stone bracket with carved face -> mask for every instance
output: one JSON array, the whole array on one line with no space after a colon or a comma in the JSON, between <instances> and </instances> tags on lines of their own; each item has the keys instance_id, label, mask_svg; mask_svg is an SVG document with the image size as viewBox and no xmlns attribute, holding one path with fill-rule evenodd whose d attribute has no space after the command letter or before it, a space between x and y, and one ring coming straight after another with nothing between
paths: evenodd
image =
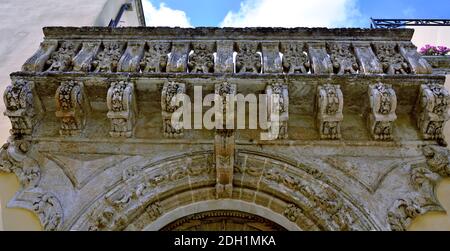
<instances>
[{"instance_id":1,"label":"stone bracket with carved face","mask_svg":"<svg viewBox=\"0 0 450 251\"><path fill-rule=\"evenodd\" d=\"M339 85L325 84L327 85L318 86L317 90L316 107L316 122L319 132L321 139L333 139L333 140L341 138L341 123L343 119L343 105L344 101L342 92Z\"/></svg>"},{"instance_id":2,"label":"stone bracket with carved face","mask_svg":"<svg viewBox=\"0 0 450 251\"><path fill-rule=\"evenodd\" d=\"M24 135L31 135L34 127L38 120L42 117L43 109L39 98L36 94L35 89L34 82L21 79L13 79L13 83L7 87L3 95L3 97L6 108L4 115L10 119L12 127L10 133L17 136Z\"/></svg>"},{"instance_id":3,"label":"stone bracket with carved face","mask_svg":"<svg viewBox=\"0 0 450 251\"><path fill-rule=\"evenodd\" d=\"M183 136L183 128L182 121L175 121L172 124L172 119L173 115L181 106L180 102L185 102L183 98L186 91L186 87L184 83L166 82L162 88L161 97L161 102L163 125L163 132L165 137L174 138Z\"/></svg>"},{"instance_id":4,"label":"stone bracket with carved face","mask_svg":"<svg viewBox=\"0 0 450 251\"><path fill-rule=\"evenodd\" d=\"M86 117L90 110L90 106L86 95L84 90L84 86L82 82L72 81L63 81L58 88L55 95L56 103L56 116L61 120L60 135L68 135L72 136L80 134L84 128L86 123Z\"/></svg>"},{"instance_id":5,"label":"stone bracket with carved face","mask_svg":"<svg viewBox=\"0 0 450 251\"><path fill-rule=\"evenodd\" d=\"M376 140L391 140L393 137L393 131L394 121L398 118L395 112L397 107L397 99L396 94L394 90L391 85L380 83L373 85L368 86L368 94L369 98L370 110L367 119L367 123L369 131L372 137Z\"/></svg>"},{"instance_id":6,"label":"stone bracket with carved face","mask_svg":"<svg viewBox=\"0 0 450 251\"><path fill-rule=\"evenodd\" d=\"M122 81L111 83L111 87L108 89L107 98L107 105L109 110L107 116L111 122L111 128L110 135L113 137L130 137L133 135L134 129L137 113L137 107L135 93L134 88L134 84L129 82Z\"/></svg>"},{"instance_id":7,"label":"stone bracket with carved face","mask_svg":"<svg viewBox=\"0 0 450 251\"><path fill-rule=\"evenodd\" d=\"M450 95L443 85L432 83L427 84L422 84L420 87L420 91L417 102L415 113L416 115L417 125L422 136L426 140L443 139L443 131L444 123L449 119L448 110L450 106Z\"/></svg>"}]
</instances>

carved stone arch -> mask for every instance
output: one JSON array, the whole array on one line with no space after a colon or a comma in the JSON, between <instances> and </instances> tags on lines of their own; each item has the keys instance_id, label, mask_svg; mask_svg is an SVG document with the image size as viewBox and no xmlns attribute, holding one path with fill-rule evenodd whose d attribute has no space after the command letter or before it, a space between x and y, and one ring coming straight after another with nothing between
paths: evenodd
<instances>
[{"instance_id":1,"label":"carved stone arch","mask_svg":"<svg viewBox=\"0 0 450 251\"><path fill-rule=\"evenodd\" d=\"M240 200L230 199L223 199L221 200L208 200L194 203L181 207L175 209L163 215L143 228L138 230L149 231L156 231L161 230L173 223L188 216L211 212L221 212L225 211L236 212L242 212L260 217L265 219L269 222L275 223L286 230L293 231L303 230L300 227L282 215L277 213L265 207L252 203Z\"/></svg>"},{"instance_id":2,"label":"carved stone arch","mask_svg":"<svg viewBox=\"0 0 450 251\"><path fill-rule=\"evenodd\" d=\"M197 207L197 211L190 209L179 213L178 208L196 208L192 205L209 205L216 202L215 210L228 210L241 211L265 218L287 229L303 230L375 230L384 229L355 201L329 181L325 175L309 166L261 153L238 151L233 180L234 189L230 201L243 205L254 205L246 210L221 204L228 200L216 199L216 182L213 151L204 151L167 158L140 168L131 167L124 170L122 181L92 202L85 212L79 212L81 216L64 227L69 230L134 230L153 229L157 226L165 227L161 225L151 225L162 217L160 222L171 223L166 219L174 219L174 215L179 215L178 219L193 214L212 210L208 208ZM271 216L257 212L269 211Z\"/></svg>"}]
</instances>

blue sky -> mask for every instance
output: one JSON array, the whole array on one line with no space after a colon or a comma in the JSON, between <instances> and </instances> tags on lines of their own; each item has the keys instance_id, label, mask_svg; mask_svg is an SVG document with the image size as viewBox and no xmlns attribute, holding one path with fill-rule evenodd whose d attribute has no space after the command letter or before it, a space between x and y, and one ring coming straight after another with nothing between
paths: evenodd
<instances>
[{"instance_id":1,"label":"blue sky","mask_svg":"<svg viewBox=\"0 0 450 251\"><path fill-rule=\"evenodd\" d=\"M349 26L369 27L369 17L380 18L445 18L450 19L450 0L350 0L143 0L148 25L153 26L159 25L174 26L264 26L320 26L339 27Z\"/></svg>"}]
</instances>

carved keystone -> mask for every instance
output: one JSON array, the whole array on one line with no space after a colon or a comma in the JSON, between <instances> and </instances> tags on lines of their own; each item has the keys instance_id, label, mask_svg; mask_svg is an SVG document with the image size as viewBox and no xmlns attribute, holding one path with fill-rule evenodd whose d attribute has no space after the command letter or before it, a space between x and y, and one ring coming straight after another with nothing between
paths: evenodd
<instances>
[{"instance_id":1,"label":"carved keystone","mask_svg":"<svg viewBox=\"0 0 450 251\"><path fill-rule=\"evenodd\" d=\"M368 116L367 122L370 133L375 140L388 140L392 139L393 124L397 117L395 113L397 105L397 100L395 92L391 85L379 83L377 84L369 86L368 91L370 107L370 112Z\"/></svg>"},{"instance_id":2,"label":"carved keystone","mask_svg":"<svg viewBox=\"0 0 450 251\"><path fill-rule=\"evenodd\" d=\"M181 121L178 122L174 125L171 120L174 113L180 106L181 97L177 94L186 94L186 88L184 83L168 82L164 84L161 94L161 104L162 110L163 126L164 136L171 138L179 137L183 136L183 131Z\"/></svg>"},{"instance_id":3,"label":"carved keystone","mask_svg":"<svg viewBox=\"0 0 450 251\"><path fill-rule=\"evenodd\" d=\"M4 115L9 117L12 127L10 131L11 135L31 135L34 127L40 116L42 111L42 107L38 96L36 95L33 82L20 79L13 80L12 85L8 86L5 91L3 96L6 109Z\"/></svg>"},{"instance_id":4,"label":"carved keystone","mask_svg":"<svg viewBox=\"0 0 450 251\"><path fill-rule=\"evenodd\" d=\"M339 85L326 84L322 86L318 86L317 90L316 107L316 123L319 130L320 138L323 139L341 139L341 129L340 131L341 122L343 119L343 95Z\"/></svg>"},{"instance_id":5,"label":"carved keystone","mask_svg":"<svg viewBox=\"0 0 450 251\"><path fill-rule=\"evenodd\" d=\"M167 72L183 72L183 73L187 72L187 66L189 50L190 50L189 46L189 42L173 42L172 45L172 49L170 55L168 59L167 68Z\"/></svg>"},{"instance_id":6,"label":"carved keystone","mask_svg":"<svg viewBox=\"0 0 450 251\"><path fill-rule=\"evenodd\" d=\"M279 42L263 42L261 46L262 46L263 71L263 73L282 73L283 71L282 64L282 60L280 54L280 48Z\"/></svg>"},{"instance_id":7,"label":"carved keystone","mask_svg":"<svg viewBox=\"0 0 450 251\"><path fill-rule=\"evenodd\" d=\"M86 114L90 111L90 107L88 102L87 97L84 92L84 86L82 82L71 81L67 81L61 83L56 92L55 98L56 100L56 117L61 118L61 124L60 135L76 135L80 133L84 128L86 121Z\"/></svg>"},{"instance_id":8,"label":"carved keystone","mask_svg":"<svg viewBox=\"0 0 450 251\"><path fill-rule=\"evenodd\" d=\"M217 129L215 135L214 148L216 171L216 198L229 198L232 196L235 153L235 132L231 129L226 129L226 122L221 118L224 124L222 129ZM227 83L215 84L215 94L220 96L222 98L223 106L223 114L226 114L226 110L230 107L230 100L225 97L228 95L236 95L236 85Z\"/></svg>"},{"instance_id":9,"label":"carved keystone","mask_svg":"<svg viewBox=\"0 0 450 251\"><path fill-rule=\"evenodd\" d=\"M28 59L22 67L22 71L31 72L39 72L43 71L48 59L49 59L53 51L55 51L58 46L58 42L53 40L51 41L45 41L40 44L40 48L36 51L34 55Z\"/></svg>"},{"instance_id":10,"label":"carved keystone","mask_svg":"<svg viewBox=\"0 0 450 251\"><path fill-rule=\"evenodd\" d=\"M443 139L443 129L444 123L449 119L448 112L450 101L450 96L448 92L443 85L433 83L421 85L420 92L415 111L416 115L417 125L422 136L425 140Z\"/></svg>"},{"instance_id":11,"label":"carved keystone","mask_svg":"<svg viewBox=\"0 0 450 251\"><path fill-rule=\"evenodd\" d=\"M111 128L110 135L113 137L132 137L137 113L136 97L135 99L134 87L133 83L124 82L124 81L110 83L112 84L109 89L107 95L107 105L109 110L107 116L111 122Z\"/></svg>"}]
</instances>

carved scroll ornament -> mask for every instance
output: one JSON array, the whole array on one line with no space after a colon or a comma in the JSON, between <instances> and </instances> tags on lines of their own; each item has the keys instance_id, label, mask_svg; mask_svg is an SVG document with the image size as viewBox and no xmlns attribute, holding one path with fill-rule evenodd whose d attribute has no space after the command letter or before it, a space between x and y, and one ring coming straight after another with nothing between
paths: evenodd
<instances>
[{"instance_id":1,"label":"carved scroll ornament","mask_svg":"<svg viewBox=\"0 0 450 251\"><path fill-rule=\"evenodd\" d=\"M110 83L112 84L108 91L107 96L107 105L109 110L107 116L111 122L111 128L110 135L113 137L130 137L133 135L134 127L135 122L137 113L137 107L133 83L123 81Z\"/></svg>"},{"instance_id":2,"label":"carved scroll ornament","mask_svg":"<svg viewBox=\"0 0 450 251\"><path fill-rule=\"evenodd\" d=\"M374 85L370 85L368 90L370 106L370 111L368 117L368 125L370 133L375 140L388 140L392 139L392 137L394 122L397 118L395 111L397 106L397 98L394 90L391 85L387 85L380 83Z\"/></svg>"},{"instance_id":3,"label":"carved scroll ornament","mask_svg":"<svg viewBox=\"0 0 450 251\"><path fill-rule=\"evenodd\" d=\"M340 129L343 118L343 95L339 85L334 85L326 84L328 85L319 86L317 92L317 96L316 121L319 132L321 139L341 139L341 131Z\"/></svg>"}]
</instances>

